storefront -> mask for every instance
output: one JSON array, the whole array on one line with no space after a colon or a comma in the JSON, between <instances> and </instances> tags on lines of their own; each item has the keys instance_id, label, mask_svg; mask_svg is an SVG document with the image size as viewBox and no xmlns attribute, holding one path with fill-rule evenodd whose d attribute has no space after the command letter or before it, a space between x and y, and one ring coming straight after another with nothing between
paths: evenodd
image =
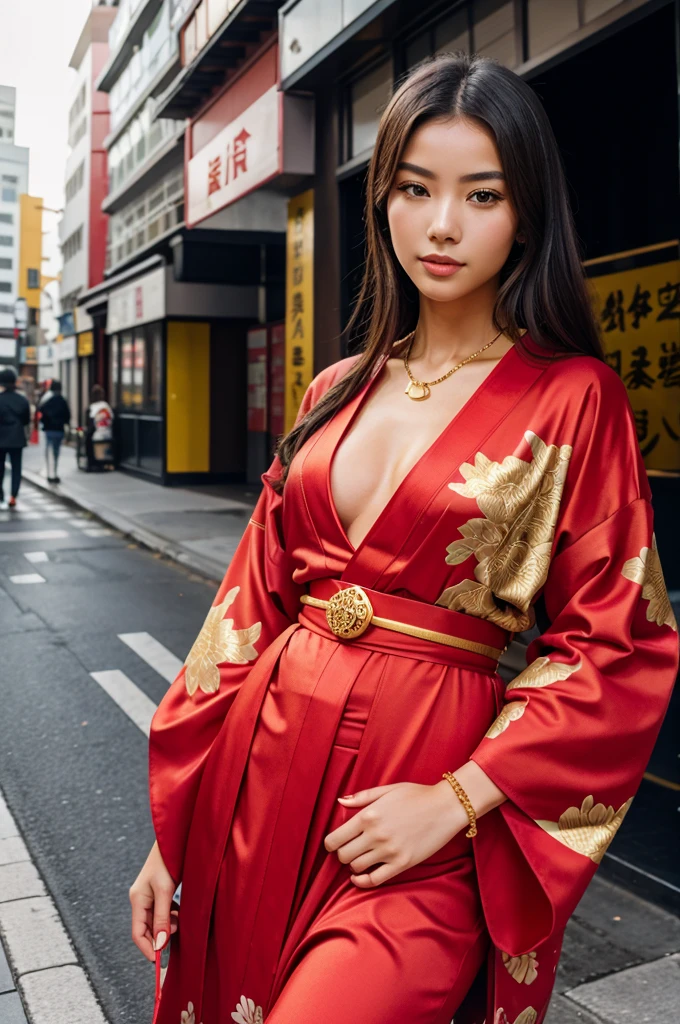
<instances>
[{"instance_id":1,"label":"storefront","mask_svg":"<svg viewBox=\"0 0 680 1024\"><path fill-rule=\"evenodd\" d=\"M226 242L234 230L280 229L280 246L271 248L260 277L259 325L248 332L248 364L247 479L256 483L271 461L274 444L295 415L301 397L313 374L312 332L310 318L313 302L311 229L312 193L307 194L300 213L300 203L288 199L305 189L314 168L314 102L311 96L280 93L278 86L278 47L275 40L267 43L190 123L187 129L185 176L187 185L185 221L198 234L202 230L221 231ZM292 291L297 293L299 321L289 330ZM296 274L306 273L306 281L293 284L290 275L293 262ZM307 308L302 310L303 292Z\"/></svg>"},{"instance_id":2,"label":"storefront","mask_svg":"<svg viewBox=\"0 0 680 1024\"><path fill-rule=\"evenodd\" d=\"M163 265L109 292L106 326L108 353L109 399L116 413L116 440L120 467L155 479L164 484L200 482L243 481L246 475L245 431L247 382L246 333L257 317L258 298L256 286L196 285L175 281L171 266Z\"/></svg>"}]
</instances>

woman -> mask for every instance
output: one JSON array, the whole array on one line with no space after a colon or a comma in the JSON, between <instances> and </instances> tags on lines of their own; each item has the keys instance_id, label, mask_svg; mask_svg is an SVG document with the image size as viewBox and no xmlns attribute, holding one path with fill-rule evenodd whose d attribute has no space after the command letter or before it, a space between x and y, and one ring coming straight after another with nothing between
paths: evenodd
<instances>
[{"instance_id":1,"label":"woman","mask_svg":"<svg viewBox=\"0 0 680 1024\"><path fill-rule=\"evenodd\" d=\"M650 494L624 386L604 362L583 278L558 150L545 113L528 85L492 60L460 53L429 60L403 83L383 114L368 177L366 277L352 322L363 351L318 373L305 396L295 425L263 480L265 488L185 666L153 716L150 741L150 791L157 842L131 891L134 941L150 959L172 936L169 965L157 1011L159 1024L352 1023L493 1024L537 1024L546 1014L565 925L630 805L659 730L677 669L677 628L664 586L652 529ZM547 627L528 649L528 666L505 691L495 667L511 636L532 626L539 601ZM179 922L170 898L181 879Z\"/></svg>"}]
</instances>

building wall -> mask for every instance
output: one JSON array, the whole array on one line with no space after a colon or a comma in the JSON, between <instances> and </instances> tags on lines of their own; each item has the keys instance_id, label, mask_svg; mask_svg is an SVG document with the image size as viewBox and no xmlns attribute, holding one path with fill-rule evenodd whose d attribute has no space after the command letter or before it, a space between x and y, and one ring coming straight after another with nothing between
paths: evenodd
<instances>
[{"instance_id":1,"label":"building wall","mask_svg":"<svg viewBox=\"0 0 680 1024\"><path fill-rule=\"evenodd\" d=\"M91 161L90 156L92 136L92 65L91 48L88 48L74 78L69 111L73 109L73 105L83 96L83 104L77 115L69 125L69 141L71 148L66 162L65 177L67 192L65 199L64 212L60 225L60 240L62 247L63 262L61 288L60 292L64 309L69 305L69 297L87 289L89 277L88 247L90 208L89 186L91 175ZM80 228L79 248L75 252L69 251L69 241ZM78 188L69 196L69 184L82 166L82 176L78 176Z\"/></svg>"},{"instance_id":2,"label":"building wall","mask_svg":"<svg viewBox=\"0 0 680 1024\"><path fill-rule=\"evenodd\" d=\"M14 328L14 303L18 295L19 275L20 208L19 196L28 190L28 169L29 153L28 149L16 146L9 142L0 141L0 329L8 330Z\"/></svg>"},{"instance_id":3,"label":"building wall","mask_svg":"<svg viewBox=\"0 0 680 1024\"><path fill-rule=\"evenodd\" d=\"M93 42L90 52L91 75L90 84L92 99L91 124L91 140L88 183L87 188L89 196L88 235L88 287L93 287L103 281L106 251L108 217L102 211L101 206L108 193L107 153L104 147L104 141L109 132L110 117L107 94L94 89L94 83L108 59L108 43Z\"/></svg>"},{"instance_id":4,"label":"building wall","mask_svg":"<svg viewBox=\"0 0 680 1024\"><path fill-rule=\"evenodd\" d=\"M43 199L23 193L20 197L20 235L18 295L26 300L29 309L40 311L41 301L42 231L42 219ZM35 286L29 288L29 269L37 271Z\"/></svg>"}]
</instances>

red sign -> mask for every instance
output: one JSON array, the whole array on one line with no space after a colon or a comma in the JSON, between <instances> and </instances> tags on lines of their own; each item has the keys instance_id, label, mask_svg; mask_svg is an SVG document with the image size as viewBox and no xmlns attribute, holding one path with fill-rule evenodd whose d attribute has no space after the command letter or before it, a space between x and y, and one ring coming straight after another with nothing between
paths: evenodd
<instances>
[{"instance_id":1,"label":"red sign","mask_svg":"<svg viewBox=\"0 0 680 1024\"><path fill-rule=\"evenodd\" d=\"M267 327L259 327L249 330L247 334L248 376L247 427L248 431L265 432L267 428L266 416L267 410Z\"/></svg>"}]
</instances>

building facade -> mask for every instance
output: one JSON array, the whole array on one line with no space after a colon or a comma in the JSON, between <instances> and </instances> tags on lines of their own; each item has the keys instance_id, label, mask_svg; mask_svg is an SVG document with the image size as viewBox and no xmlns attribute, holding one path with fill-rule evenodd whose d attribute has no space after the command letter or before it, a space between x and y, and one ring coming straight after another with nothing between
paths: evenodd
<instances>
[{"instance_id":1,"label":"building facade","mask_svg":"<svg viewBox=\"0 0 680 1024\"><path fill-rule=\"evenodd\" d=\"M14 145L15 124L16 92L14 88L0 85L0 363L15 365L19 355L15 337L15 304L20 295L20 196L28 192L29 149Z\"/></svg>"},{"instance_id":2,"label":"building facade","mask_svg":"<svg viewBox=\"0 0 680 1024\"><path fill-rule=\"evenodd\" d=\"M66 163L64 212L59 227L62 261L60 292L60 308L65 313L74 311L80 295L103 279L106 248L107 217L102 205L107 189L107 163L103 144L109 130L108 96L96 89L95 82L107 59L109 28L116 14L115 8L103 3L91 9L70 60L70 67L74 69L72 96L68 117L68 134L69 152ZM95 349L93 336L85 330L85 337L79 340L73 333L65 334L63 347L57 347L58 373L78 421L82 421L89 402L89 391L96 378Z\"/></svg>"}]
</instances>

